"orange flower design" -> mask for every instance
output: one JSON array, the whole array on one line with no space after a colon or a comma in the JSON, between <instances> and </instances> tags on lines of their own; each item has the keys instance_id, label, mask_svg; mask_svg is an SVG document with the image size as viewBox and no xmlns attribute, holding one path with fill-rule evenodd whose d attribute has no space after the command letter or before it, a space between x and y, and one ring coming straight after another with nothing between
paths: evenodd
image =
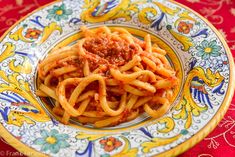
<instances>
[{"instance_id":1,"label":"orange flower design","mask_svg":"<svg viewBox=\"0 0 235 157\"><path fill-rule=\"evenodd\" d=\"M178 31L182 33L187 34L191 31L190 30L193 26L193 24L184 22L181 21L178 26Z\"/></svg>"},{"instance_id":2,"label":"orange flower design","mask_svg":"<svg viewBox=\"0 0 235 157\"><path fill-rule=\"evenodd\" d=\"M122 145L122 142L117 139L113 137L109 137L109 138L101 140L98 142L105 148L103 149L107 152L110 152L119 147Z\"/></svg>"},{"instance_id":3,"label":"orange flower design","mask_svg":"<svg viewBox=\"0 0 235 157\"><path fill-rule=\"evenodd\" d=\"M28 29L27 29L25 37L27 38L34 39L38 39L40 35L40 34L43 32L35 28L30 28Z\"/></svg>"}]
</instances>

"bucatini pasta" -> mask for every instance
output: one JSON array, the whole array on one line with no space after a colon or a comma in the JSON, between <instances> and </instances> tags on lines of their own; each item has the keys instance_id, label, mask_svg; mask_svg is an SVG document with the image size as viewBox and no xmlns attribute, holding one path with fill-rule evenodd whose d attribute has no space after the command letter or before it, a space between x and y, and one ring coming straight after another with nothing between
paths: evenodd
<instances>
[{"instance_id":1,"label":"bucatini pasta","mask_svg":"<svg viewBox=\"0 0 235 157\"><path fill-rule=\"evenodd\" d=\"M116 27L111 31L107 26L100 27L95 30L91 30L82 25L81 30L83 34L83 38L79 40L74 45L54 50L43 60L40 63L38 67L39 84L37 95L43 97L50 97L56 103L52 111L61 117L61 121L66 125L71 117L76 118L80 123L87 124L92 124L96 127L101 127L112 126L135 119L140 114L144 112L148 113L151 117L156 118L160 117L166 113L170 106L169 98L171 99L174 87L177 85L177 81L176 73L169 63L165 56L166 52L155 44L152 44L150 35L147 34L143 41L133 36L125 29Z\"/></svg>"}]
</instances>

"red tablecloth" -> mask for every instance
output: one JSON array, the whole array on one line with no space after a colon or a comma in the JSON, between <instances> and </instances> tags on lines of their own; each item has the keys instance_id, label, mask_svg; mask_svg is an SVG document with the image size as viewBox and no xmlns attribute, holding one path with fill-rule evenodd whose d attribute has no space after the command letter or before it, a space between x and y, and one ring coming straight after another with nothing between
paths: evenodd
<instances>
[{"instance_id":1,"label":"red tablecloth","mask_svg":"<svg viewBox=\"0 0 235 157\"><path fill-rule=\"evenodd\" d=\"M224 118L212 133L202 141L198 144L186 152L180 155L182 157L210 157L235 156L235 96L229 109L227 113ZM228 43L233 54L235 57L235 1L233 0L175 0L186 5L195 10L201 14L209 20L222 34ZM19 19L28 13L41 6L52 1L53 0L0 0L0 36L12 25ZM4 140L0 138L0 156L23 156L23 155L7 144Z\"/></svg>"}]
</instances>

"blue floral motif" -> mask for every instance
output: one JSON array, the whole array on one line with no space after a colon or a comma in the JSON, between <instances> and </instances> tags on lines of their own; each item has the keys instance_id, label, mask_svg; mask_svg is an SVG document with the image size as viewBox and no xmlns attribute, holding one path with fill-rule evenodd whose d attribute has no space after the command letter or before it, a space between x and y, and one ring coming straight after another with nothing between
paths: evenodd
<instances>
[{"instance_id":1,"label":"blue floral motif","mask_svg":"<svg viewBox=\"0 0 235 157\"><path fill-rule=\"evenodd\" d=\"M203 40L199 46L196 46L197 51L198 49L197 55L198 57L202 57L202 59L209 59L211 57L216 57L220 55L220 50L223 48L220 46L218 46L216 40L214 40L210 42L209 42L206 40L204 40L204 42Z\"/></svg>"},{"instance_id":2,"label":"blue floral motif","mask_svg":"<svg viewBox=\"0 0 235 157\"><path fill-rule=\"evenodd\" d=\"M199 65L203 67L204 67L209 64L209 68L213 71L224 72L229 71L229 64L227 56L224 54L221 55L215 59L210 59L201 61Z\"/></svg>"},{"instance_id":3,"label":"blue floral motif","mask_svg":"<svg viewBox=\"0 0 235 157\"><path fill-rule=\"evenodd\" d=\"M41 137L36 139L34 142L34 144L38 145L42 145L41 150L42 151L47 151L49 150L50 152L55 154L58 153L61 148L65 148L70 146L68 142L65 140L67 140L69 136L66 134L59 134L59 132L55 129L54 129L49 132L46 130L41 130Z\"/></svg>"},{"instance_id":4,"label":"blue floral motif","mask_svg":"<svg viewBox=\"0 0 235 157\"><path fill-rule=\"evenodd\" d=\"M211 60L210 64L211 63L209 67L214 71L217 71L222 72L230 70L228 68L228 63L229 65L228 59L226 55L223 55L219 56L217 59Z\"/></svg>"},{"instance_id":5,"label":"blue floral motif","mask_svg":"<svg viewBox=\"0 0 235 157\"><path fill-rule=\"evenodd\" d=\"M5 122L9 122L8 121L9 107L6 107L3 109L0 108L0 112Z\"/></svg>"},{"instance_id":6,"label":"blue floral motif","mask_svg":"<svg viewBox=\"0 0 235 157\"><path fill-rule=\"evenodd\" d=\"M67 20L69 15L73 14L72 13L72 10L70 9L66 9L65 5L63 4L60 6L55 6L51 9L47 10L48 12L48 14L46 18L48 19L52 19L52 18L56 20L57 21L61 21L62 19Z\"/></svg>"},{"instance_id":7,"label":"blue floral motif","mask_svg":"<svg viewBox=\"0 0 235 157\"><path fill-rule=\"evenodd\" d=\"M105 3L96 7L94 11L90 14L93 14L91 15L95 17L104 15L104 14L108 13L108 12L119 4L119 0L110 0Z\"/></svg>"},{"instance_id":8,"label":"blue floral motif","mask_svg":"<svg viewBox=\"0 0 235 157\"><path fill-rule=\"evenodd\" d=\"M184 129L183 130L182 129L180 133L183 135L187 135L188 134L188 130Z\"/></svg>"},{"instance_id":9,"label":"blue floral motif","mask_svg":"<svg viewBox=\"0 0 235 157\"><path fill-rule=\"evenodd\" d=\"M102 154L101 157L110 157L110 155L108 154Z\"/></svg>"}]
</instances>

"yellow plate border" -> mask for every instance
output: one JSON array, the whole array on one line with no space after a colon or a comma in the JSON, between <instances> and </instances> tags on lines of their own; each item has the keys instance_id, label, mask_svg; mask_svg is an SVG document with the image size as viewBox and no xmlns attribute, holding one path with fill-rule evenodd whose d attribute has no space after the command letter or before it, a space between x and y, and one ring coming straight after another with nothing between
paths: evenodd
<instances>
[{"instance_id":1,"label":"yellow plate border","mask_svg":"<svg viewBox=\"0 0 235 157\"><path fill-rule=\"evenodd\" d=\"M172 149L159 154L154 156L164 157L167 156L176 156L184 152L189 149L195 145L207 136L217 125L222 119L229 107L231 103L233 96L235 88L235 82L232 80L235 80L235 70L233 57L229 47L228 46L226 42L222 36L214 26L206 19L201 15L195 11L184 5L179 3L172 0L168 0L168 1L188 10L192 13L193 13L206 23L213 31L219 38L223 45L228 56L230 66L229 85L227 92L224 99L223 103L217 112L212 119L208 122L206 126L204 127L192 137L181 144L177 146ZM0 124L0 136L7 142L16 149L27 156L32 156L43 157L47 156L46 154L39 152L32 148L24 144L13 136L12 134L8 132L2 124ZM25 16L19 20L6 31L0 38L0 43L8 33L17 25L26 18L36 12L48 6L57 2L59 2L62 0L56 0L54 1L49 3L38 8Z\"/></svg>"}]
</instances>

